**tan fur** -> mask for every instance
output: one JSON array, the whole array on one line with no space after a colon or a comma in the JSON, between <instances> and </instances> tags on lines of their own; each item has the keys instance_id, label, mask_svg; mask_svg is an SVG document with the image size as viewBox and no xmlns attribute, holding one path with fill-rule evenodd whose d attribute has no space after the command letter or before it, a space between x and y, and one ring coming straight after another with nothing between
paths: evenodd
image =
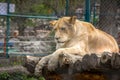
<instances>
[{"instance_id":1,"label":"tan fur","mask_svg":"<svg viewBox=\"0 0 120 80\"><path fill-rule=\"evenodd\" d=\"M52 21L50 22L53 27L55 31L55 38L57 38L56 41L56 49L61 50L65 50L62 52L66 51L65 52L72 54L84 55L89 53L93 53L100 54L103 52L107 52L114 53L119 52L119 49L117 44L114 38L110 35L102 31L97 29L90 23L77 20L74 16L72 17L65 17L61 18L58 20Z\"/></svg>"}]
</instances>

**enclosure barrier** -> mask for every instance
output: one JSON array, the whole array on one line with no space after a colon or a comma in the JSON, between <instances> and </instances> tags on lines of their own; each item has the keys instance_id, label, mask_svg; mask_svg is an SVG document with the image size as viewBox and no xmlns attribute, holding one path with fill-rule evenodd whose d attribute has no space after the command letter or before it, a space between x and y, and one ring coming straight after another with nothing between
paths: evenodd
<instances>
[{"instance_id":1,"label":"enclosure barrier","mask_svg":"<svg viewBox=\"0 0 120 80\"><path fill-rule=\"evenodd\" d=\"M9 56L10 46L12 46L14 45L10 45L9 41L10 37L10 31L11 25L10 27L11 23L11 20L10 22L11 18L12 17L16 17L27 18L31 18L46 19L53 19L51 20L56 19L58 19L58 17L54 16L39 16L29 15L19 14L15 14L10 12L11 6L11 0L7 0L6 5L7 3L6 7L7 6L6 10L8 11L4 14L2 14L4 13L0 14L0 16L5 17L6 17L6 33L4 34L6 34L4 38L4 56L5 54L8 59ZM90 16L90 0L89 1L87 0L86 0L86 4L85 2L86 8L84 9L86 9L85 13L86 11L85 16L85 20L89 22L90 20L89 16ZM66 0L65 13L66 16L70 14L69 13L70 1L68 0ZM3 4L5 4L4 2ZM15 51L14 53L16 53ZM14 12L14 9L13 10Z\"/></svg>"}]
</instances>

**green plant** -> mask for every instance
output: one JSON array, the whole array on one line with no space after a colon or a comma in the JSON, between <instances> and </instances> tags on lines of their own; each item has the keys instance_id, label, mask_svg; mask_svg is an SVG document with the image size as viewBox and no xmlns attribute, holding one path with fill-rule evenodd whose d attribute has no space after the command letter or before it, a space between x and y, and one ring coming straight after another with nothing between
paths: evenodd
<instances>
[{"instance_id":1,"label":"green plant","mask_svg":"<svg viewBox=\"0 0 120 80\"><path fill-rule=\"evenodd\" d=\"M39 77L39 79L37 80L45 80L45 78L43 77Z\"/></svg>"},{"instance_id":2,"label":"green plant","mask_svg":"<svg viewBox=\"0 0 120 80\"><path fill-rule=\"evenodd\" d=\"M2 72L4 73L0 73L0 80L46 80L44 79L46 78L42 77L37 78L33 76L28 76L25 74L18 72L10 74L6 72Z\"/></svg>"},{"instance_id":3,"label":"green plant","mask_svg":"<svg viewBox=\"0 0 120 80\"><path fill-rule=\"evenodd\" d=\"M27 80L38 80L36 78L32 77L28 78L25 79Z\"/></svg>"},{"instance_id":4,"label":"green plant","mask_svg":"<svg viewBox=\"0 0 120 80\"><path fill-rule=\"evenodd\" d=\"M4 73L0 73L0 80L9 80L7 79L11 76L6 72L2 72Z\"/></svg>"}]
</instances>

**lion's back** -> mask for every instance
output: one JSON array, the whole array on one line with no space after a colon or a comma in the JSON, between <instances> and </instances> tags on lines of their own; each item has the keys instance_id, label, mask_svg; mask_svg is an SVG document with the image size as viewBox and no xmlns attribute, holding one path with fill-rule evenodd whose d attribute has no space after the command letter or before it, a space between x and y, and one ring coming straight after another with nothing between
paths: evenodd
<instances>
[{"instance_id":1,"label":"lion's back","mask_svg":"<svg viewBox=\"0 0 120 80\"><path fill-rule=\"evenodd\" d=\"M94 34L93 35L95 35L93 39L90 39L94 41L90 41L91 43L89 43L91 45L89 47L90 48L91 52L97 51L96 52L101 53L101 52L115 52L116 53L116 52L119 52L118 44L117 43L114 37L108 34L105 32L98 29L95 29L96 32L95 33L93 32ZM91 46L92 45L92 46Z\"/></svg>"}]
</instances>

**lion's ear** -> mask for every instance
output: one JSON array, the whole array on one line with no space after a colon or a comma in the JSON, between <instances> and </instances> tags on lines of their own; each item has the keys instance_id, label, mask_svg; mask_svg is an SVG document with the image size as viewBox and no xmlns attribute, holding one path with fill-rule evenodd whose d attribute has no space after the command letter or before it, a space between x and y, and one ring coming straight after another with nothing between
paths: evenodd
<instances>
[{"instance_id":1,"label":"lion's ear","mask_svg":"<svg viewBox=\"0 0 120 80\"><path fill-rule=\"evenodd\" d=\"M74 24L75 24L75 22L77 18L77 16L72 16L71 18L70 16L69 23Z\"/></svg>"},{"instance_id":2,"label":"lion's ear","mask_svg":"<svg viewBox=\"0 0 120 80\"><path fill-rule=\"evenodd\" d=\"M57 20L52 20L54 21L50 21L49 24L52 28L55 24L56 24Z\"/></svg>"}]
</instances>

